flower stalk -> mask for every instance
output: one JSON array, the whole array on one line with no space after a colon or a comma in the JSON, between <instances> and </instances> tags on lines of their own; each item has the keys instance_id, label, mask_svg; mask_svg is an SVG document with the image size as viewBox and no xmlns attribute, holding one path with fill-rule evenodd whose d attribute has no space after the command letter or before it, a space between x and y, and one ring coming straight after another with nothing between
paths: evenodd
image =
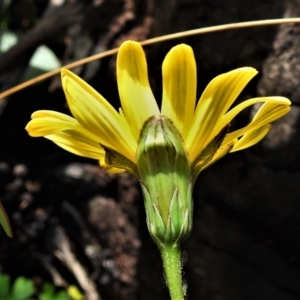
<instances>
[{"instance_id":1,"label":"flower stalk","mask_svg":"<svg viewBox=\"0 0 300 300\"><path fill-rule=\"evenodd\" d=\"M172 246L168 246L163 247L159 247L160 252L162 257L165 274L167 284L170 294L172 300L184 300L186 294L186 290L183 284L182 279L182 266L180 246L178 245Z\"/></svg>"}]
</instances>

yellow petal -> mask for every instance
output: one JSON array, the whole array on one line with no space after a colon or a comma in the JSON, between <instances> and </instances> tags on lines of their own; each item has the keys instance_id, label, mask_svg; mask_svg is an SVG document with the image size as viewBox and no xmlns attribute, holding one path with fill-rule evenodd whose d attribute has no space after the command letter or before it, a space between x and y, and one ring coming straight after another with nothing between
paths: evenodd
<instances>
[{"instance_id":1,"label":"yellow petal","mask_svg":"<svg viewBox=\"0 0 300 300\"><path fill-rule=\"evenodd\" d=\"M73 73L63 68L62 73L62 81L64 90L68 103L70 109L73 115L80 124L86 129L98 137L101 144L118 152L134 162L137 142L133 137L128 124L108 102L88 84Z\"/></svg>"},{"instance_id":2,"label":"yellow petal","mask_svg":"<svg viewBox=\"0 0 300 300\"><path fill-rule=\"evenodd\" d=\"M243 67L218 76L211 81L203 93L200 99L195 112L191 126L191 129L188 135L186 143L189 153L191 161L197 156L209 141L212 136L213 136L214 130L220 120L227 111L248 82L258 73L255 69L248 67Z\"/></svg>"},{"instance_id":3,"label":"yellow petal","mask_svg":"<svg viewBox=\"0 0 300 300\"><path fill-rule=\"evenodd\" d=\"M195 108L196 94L196 88L197 84L196 79L196 64L192 48L186 45L182 44L172 48L166 56L162 66L163 82L163 89L162 108L161 113L171 119L176 127L182 135L184 140L185 140L191 124Z\"/></svg>"},{"instance_id":4,"label":"yellow petal","mask_svg":"<svg viewBox=\"0 0 300 300\"><path fill-rule=\"evenodd\" d=\"M81 133L74 130L69 130L59 133L46 136L44 137L52 141L57 145L66 150L74 154L81 156L99 160L100 166L104 168L107 172L114 173L120 173L126 171L121 169L120 169L109 166L105 164L105 152L103 148L95 141L90 139L85 135Z\"/></svg>"},{"instance_id":5,"label":"yellow petal","mask_svg":"<svg viewBox=\"0 0 300 300\"><path fill-rule=\"evenodd\" d=\"M257 129L263 127L268 124L269 124L285 115L286 114L290 111L290 106L288 105L279 105L275 103L266 102L261 108L260 108L251 122L246 126L240 129L230 133L226 136L222 144L225 145L235 139L247 133Z\"/></svg>"},{"instance_id":6,"label":"yellow petal","mask_svg":"<svg viewBox=\"0 0 300 300\"><path fill-rule=\"evenodd\" d=\"M119 94L122 106L126 119L127 119L135 139L138 140L141 128L146 120L151 116L160 114L157 104L150 87L148 79L146 58L143 50L139 43L132 41L127 41L122 44L119 50L117 58L117 77Z\"/></svg>"},{"instance_id":7,"label":"yellow petal","mask_svg":"<svg viewBox=\"0 0 300 300\"><path fill-rule=\"evenodd\" d=\"M268 102L263 105L260 108L256 113L252 120L253 121L249 124L251 127L257 126L255 127L260 127L266 125L264 124L270 123L280 118L289 112L291 108L289 104L288 105L284 104L280 104L271 102Z\"/></svg>"},{"instance_id":8,"label":"yellow petal","mask_svg":"<svg viewBox=\"0 0 300 300\"><path fill-rule=\"evenodd\" d=\"M108 173L115 174L122 173L126 171L126 170L113 167L106 165L105 163L99 162L100 166L105 169Z\"/></svg>"},{"instance_id":9,"label":"yellow petal","mask_svg":"<svg viewBox=\"0 0 300 300\"><path fill-rule=\"evenodd\" d=\"M45 136L45 137L64 149L74 154L81 156L99 160L104 158L105 152L103 148L95 141L90 139L81 133L75 130L66 130L66 131L53 134Z\"/></svg>"},{"instance_id":10,"label":"yellow petal","mask_svg":"<svg viewBox=\"0 0 300 300\"><path fill-rule=\"evenodd\" d=\"M246 108L254 104L262 102L267 102L280 105L289 105L291 104L290 100L284 97L262 97L260 98L254 98L243 102L232 109L227 113L224 115L219 123L220 128L224 128L223 127L231 122L233 118Z\"/></svg>"},{"instance_id":11,"label":"yellow petal","mask_svg":"<svg viewBox=\"0 0 300 300\"><path fill-rule=\"evenodd\" d=\"M58 120L67 121L71 123L78 123L74 118L65 114L59 112L46 110L41 110L34 112L31 116L32 119L42 118L46 117L50 117L58 119Z\"/></svg>"},{"instance_id":12,"label":"yellow petal","mask_svg":"<svg viewBox=\"0 0 300 300\"><path fill-rule=\"evenodd\" d=\"M267 135L271 128L271 126L272 125L268 124L264 126L252 131L248 132L244 135L239 140L234 146L230 152L233 152L245 149L254 145L260 141Z\"/></svg>"},{"instance_id":13,"label":"yellow petal","mask_svg":"<svg viewBox=\"0 0 300 300\"><path fill-rule=\"evenodd\" d=\"M38 137L54 134L61 132L65 130L75 130L86 136L88 138L95 141L98 145L100 143L99 138L84 128L79 124L77 120L67 115L54 111L40 110L42 111L37 111L32 114L32 120L27 124L26 129L31 136Z\"/></svg>"},{"instance_id":14,"label":"yellow petal","mask_svg":"<svg viewBox=\"0 0 300 300\"><path fill-rule=\"evenodd\" d=\"M32 116L33 119L27 124L26 129L31 137L39 137L59 132L67 129L76 128L77 124L76 120L66 115L62 114L52 111L36 111Z\"/></svg>"}]
</instances>

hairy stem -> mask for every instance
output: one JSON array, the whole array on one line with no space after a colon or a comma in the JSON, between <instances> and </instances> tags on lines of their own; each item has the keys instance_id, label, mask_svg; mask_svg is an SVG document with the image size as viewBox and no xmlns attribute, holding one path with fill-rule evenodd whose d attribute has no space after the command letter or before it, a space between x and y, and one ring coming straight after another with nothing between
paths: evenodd
<instances>
[{"instance_id":1,"label":"hairy stem","mask_svg":"<svg viewBox=\"0 0 300 300\"><path fill-rule=\"evenodd\" d=\"M159 247L161 253L166 277L167 285L169 289L170 295L172 300L184 300L185 296L185 292L182 281L182 274L181 270L182 268L180 247L177 245L175 246L167 246Z\"/></svg>"}]
</instances>

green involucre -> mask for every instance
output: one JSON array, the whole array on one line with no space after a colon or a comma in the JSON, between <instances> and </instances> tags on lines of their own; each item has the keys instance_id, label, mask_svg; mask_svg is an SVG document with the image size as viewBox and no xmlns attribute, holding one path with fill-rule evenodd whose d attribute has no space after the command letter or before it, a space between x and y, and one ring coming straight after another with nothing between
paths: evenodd
<instances>
[{"instance_id":1,"label":"green involucre","mask_svg":"<svg viewBox=\"0 0 300 300\"><path fill-rule=\"evenodd\" d=\"M137 167L144 197L147 219L148 228L153 239L159 246L166 245L179 245L181 241L188 236L192 227L192 183L190 162L186 153L181 135L175 127L170 119L162 115L152 117L147 120L141 132L137 150Z\"/></svg>"}]
</instances>

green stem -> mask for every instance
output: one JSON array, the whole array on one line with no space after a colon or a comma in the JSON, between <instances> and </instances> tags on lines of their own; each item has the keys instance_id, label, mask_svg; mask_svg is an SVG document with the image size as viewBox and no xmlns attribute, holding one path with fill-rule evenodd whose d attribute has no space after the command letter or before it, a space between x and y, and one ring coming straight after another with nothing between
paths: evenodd
<instances>
[{"instance_id":1,"label":"green stem","mask_svg":"<svg viewBox=\"0 0 300 300\"><path fill-rule=\"evenodd\" d=\"M159 247L162 256L163 264L166 276L166 279L170 294L172 300L184 300L185 293L182 282L182 275L181 271L182 267L180 246L165 246L163 247Z\"/></svg>"}]
</instances>

